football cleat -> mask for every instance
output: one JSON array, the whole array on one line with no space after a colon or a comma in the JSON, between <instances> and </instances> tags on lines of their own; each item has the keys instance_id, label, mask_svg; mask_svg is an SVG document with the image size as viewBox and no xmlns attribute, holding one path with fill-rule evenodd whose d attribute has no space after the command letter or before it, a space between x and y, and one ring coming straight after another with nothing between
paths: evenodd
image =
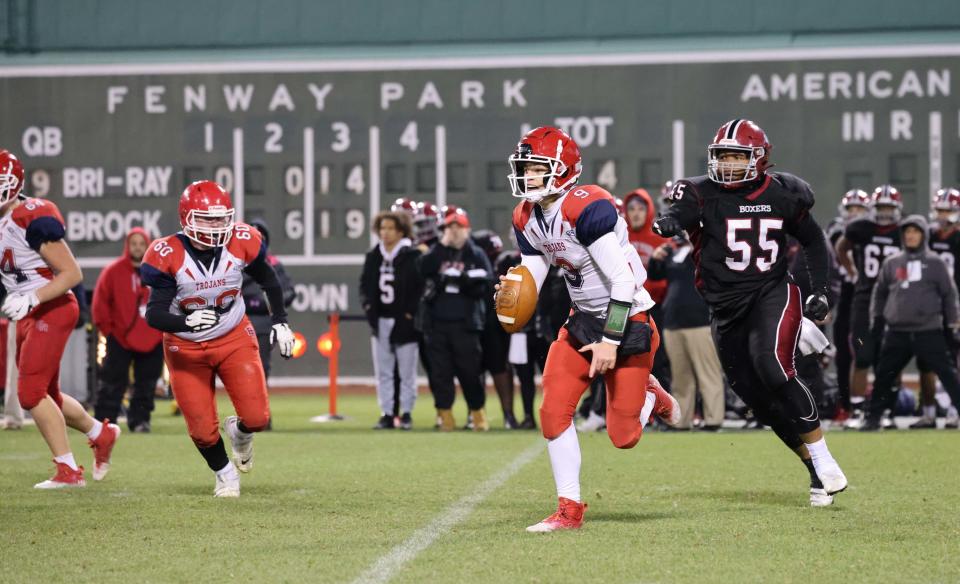
<instances>
[{"instance_id":1,"label":"football cleat","mask_svg":"<svg viewBox=\"0 0 960 584\"><path fill-rule=\"evenodd\" d=\"M584 514L587 507L586 503L580 503L564 497L560 497L557 511L553 514L540 522L526 528L526 532L537 533L545 533L559 530L578 529L582 527Z\"/></svg>"},{"instance_id":2,"label":"football cleat","mask_svg":"<svg viewBox=\"0 0 960 584\"><path fill-rule=\"evenodd\" d=\"M406 412L401 415L399 419L399 425L398 427L402 430L412 430L412 418L410 413Z\"/></svg>"},{"instance_id":3,"label":"football cleat","mask_svg":"<svg viewBox=\"0 0 960 584\"><path fill-rule=\"evenodd\" d=\"M937 427L936 420L933 418L925 417L921 417L916 421L909 425L909 429L936 429Z\"/></svg>"},{"instance_id":4,"label":"football cleat","mask_svg":"<svg viewBox=\"0 0 960 584\"><path fill-rule=\"evenodd\" d=\"M656 397L653 413L666 424L671 427L675 427L680 423L681 417L681 412L680 405L674 397L664 390L658 381L652 376L650 376L647 387L647 391L655 393Z\"/></svg>"},{"instance_id":5,"label":"football cleat","mask_svg":"<svg viewBox=\"0 0 960 584\"><path fill-rule=\"evenodd\" d=\"M237 416L228 416L224 422L224 428L230 441L234 460L237 470L246 473L252 471L254 454L253 451L253 434L248 434L239 430L238 425L240 421Z\"/></svg>"},{"instance_id":6,"label":"football cleat","mask_svg":"<svg viewBox=\"0 0 960 584\"><path fill-rule=\"evenodd\" d=\"M577 426L577 430L580 432L586 432L601 431L606 428L606 424L604 416L602 416L593 411L590 411L588 418L580 422Z\"/></svg>"},{"instance_id":7,"label":"football cleat","mask_svg":"<svg viewBox=\"0 0 960 584\"><path fill-rule=\"evenodd\" d=\"M236 467L229 463L227 470L215 473L215 482L214 496L218 498L236 498L240 496L240 478Z\"/></svg>"},{"instance_id":8,"label":"football cleat","mask_svg":"<svg viewBox=\"0 0 960 584\"><path fill-rule=\"evenodd\" d=\"M86 483L83 475L84 469L82 466L75 470L71 469L69 465L54 461L56 466L56 472L54 476L49 479L36 484L33 488L40 489L54 489L80 487L84 487Z\"/></svg>"},{"instance_id":9,"label":"football cleat","mask_svg":"<svg viewBox=\"0 0 960 584\"><path fill-rule=\"evenodd\" d=\"M823 507L832 505L833 501L833 496L827 493L825 489L810 487L810 505L813 507Z\"/></svg>"},{"instance_id":10,"label":"football cleat","mask_svg":"<svg viewBox=\"0 0 960 584\"><path fill-rule=\"evenodd\" d=\"M846 489L848 485L847 479L842 471L836 461L831 458L830 460L813 461L816 473L822 484L825 491L828 495L833 495Z\"/></svg>"},{"instance_id":11,"label":"football cleat","mask_svg":"<svg viewBox=\"0 0 960 584\"><path fill-rule=\"evenodd\" d=\"M116 424L110 423L109 419L103 420L103 426L100 434L96 440L89 440L88 442L94 453L94 459L93 480L98 481L104 479L109 470L112 452L117 440L121 433L121 428Z\"/></svg>"},{"instance_id":12,"label":"football cleat","mask_svg":"<svg viewBox=\"0 0 960 584\"><path fill-rule=\"evenodd\" d=\"M378 420L377 424L372 428L375 430L394 429L395 427L394 417L391 415L383 414Z\"/></svg>"}]
</instances>

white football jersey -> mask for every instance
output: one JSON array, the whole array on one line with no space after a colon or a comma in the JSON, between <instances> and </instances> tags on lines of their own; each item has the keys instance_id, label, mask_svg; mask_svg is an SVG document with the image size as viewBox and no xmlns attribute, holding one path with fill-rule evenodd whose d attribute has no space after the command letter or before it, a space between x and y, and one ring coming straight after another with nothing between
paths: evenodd
<instances>
[{"instance_id":1,"label":"white football jersey","mask_svg":"<svg viewBox=\"0 0 960 584\"><path fill-rule=\"evenodd\" d=\"M177 337L196 342L216 339L232 331L245 317L245 305L241 292L243 276L242 270L256 259L263 252L262 241L259 231L246 224L237 223L229 242L221 248L212 265L204 265L195 259L188 239L181 233L159 239L152 244L143 259L142 271L149 285L159 285L158 280L165 280L176 285L176 297L170 308L171 313L185 315L197 309L212 309L219 313L219 320L214 327L200 332L176 332Z\"/></svg>"},{"instance_id":2,"label":"white football jersey","mask_svg":"<svg viewBox=\"0 0 960 584\"><path fill-rule=\"evenodd\" d=\"M39 253L42 243L63 239L65 232L63 218L55 204L47 200L27 198L0 220L0 280L8 293L35 291L47 284L54 276L53 272Z\"/></svg>"},{"instance_id":3,"label":"white football jersey","mask_svg":"<svg viewBox=\"0 0 960 584\"><path fill-rule=\"evenodd\" d=\"M595 184L575 188L561 197L545 212L538 205L528 202L521 203L514 209L513 222L520 250L523 255L544 255L549 263L562 269L572 303L578 310L604 318L611 296L611 284L587 249L589 245L612 230L618 241L635 279L635 290L631 315L648 310L655 304L643 286L646 279L646 273L638 253L629 240L625 220L617 215L613 197Z\"/></svg>"}]
</instances>

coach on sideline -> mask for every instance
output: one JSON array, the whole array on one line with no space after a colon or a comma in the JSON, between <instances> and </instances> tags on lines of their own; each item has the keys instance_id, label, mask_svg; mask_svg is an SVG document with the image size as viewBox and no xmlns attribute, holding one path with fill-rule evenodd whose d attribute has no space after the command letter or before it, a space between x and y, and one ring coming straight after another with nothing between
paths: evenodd
<instances>
[{"instance_id":1,"label":"coach on sideline","mask_svg":"<svg viewBox=\"0 0 960 584\"><path fill-rule=\"evenodd\" d=\"M946 334L955 335L960 323L960 308L958 304L958 291L944 261L934 252L927 249L926 241L928 230L927 221L921 215L912 215L900 222L902 252L886 259L883 263L873 292L870 310L871 323L876 323L882 318L886 323L886 330L883 334L877 363L873 393L861 431L873 431L881 429L881 417L885 409L892 407L896 395L893 390L895 380L912 357L916 356L921 370L934 371L954 403L960 403L960 379L947 347Z\"/></svg>"},{"instance_id":2,"label":"coach on sideline","mask_svg":"<svg viewBox=\"0 0 960 584\"><path fill-rule=\"evenodd\" d=\"M424 300L421 306L421 321L431 366L430 383L442 431L451 431L456 427L451 408L455 398L454 375L458 379L471 414L475 430L484 431L490 429L484 409L485 401L484 385L482 381L480 336L485 324L487 306L493 283L492 268L486 254L469 240L470 224L467 214L459 209L444 216L442 237L421 259L421 273L425 280Z\"/></svg>"},{"instance_id":3,"label":"coach on sideline","mask_svg":"<svg viewBox=\"0 0 960 584\"><path fill-rule=\"evenodd\" d=\"M95 325L106 338L106 354L100 369L99 386L94 404L96 420L116 420L119 415L122 401L129 383L129 369L132 361L134 374L134 391L127 414L127 424L133 432L149 432L156 385L163 369L162 333L148 325L144 317L150 290L141 283L139 267L150 242L146 232L141 228L133 228L127 235L122 256L104 268L98 279L93 296L92 317Z\"/></svg>"}]
</instances>

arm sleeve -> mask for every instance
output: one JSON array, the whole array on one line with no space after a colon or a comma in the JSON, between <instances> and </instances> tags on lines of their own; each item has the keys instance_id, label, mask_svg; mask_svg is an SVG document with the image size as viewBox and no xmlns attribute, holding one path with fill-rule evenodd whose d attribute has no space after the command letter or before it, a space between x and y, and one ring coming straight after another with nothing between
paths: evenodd
<instances>
[{"instance_id":1,"label":"arm sleeve","mask_svg":"<svg viewBox=\"0 0 960 584\"><path fill-rule=\"evenodd\" d=\"M576 220L576 235L579 242L588 247L596 241L606 235L614 232L618 218L618 214L613 202L608 199L601 199L590 203L580 213Z\"/></svg>"},{"instance_id":2,"label":"arm sleeve","mask_svg":"<svg viewBox=\"0 0 960 584\"><path fill-rule=\"evenodd\" d=\"M63 223L53 216L40 216L30 222L26 229L25 237L28 244L34 251L38 251L44 243L63 239L65 235L65 229Z\"/></svg>"},{"instance_id":3,"label":"arm sleeve","mask_svg":"<svg viewBox=\"0 0 960 584\"><path fill-rule=\"evenodd\" d=\"M874 286L870 306L870 326L883 316L884 308L887 300L889 287L888 278L889 265L886 261L880 271Z\"/></svg>"},{"instance_id":4,"label":"arm sleeve","mask_svg":"<svg viewBox=\"0 0 960 584\"><path fill-rule=\"evenodd\" d=\"M248 274L253 277L263 290L269 305L273 324L287 323L287 316L284 303L283 289L272 266L266 260L266 254L262 252L243 270Z\"/></svg>"},{"instance_id":5,"label":"arm sleeve","mask_svg":"<svg viewBox=\"0 0 960 584\"><path fill-rule=\"evenodd\" d=\"M526 267L534 278L537 286L538 293L540 293L543 284L549 272L549 264L546 258L543 254L537 255L521 255L521 265Z\"/></svg>"},{"instance_id":6,"label":"arm sleeve","mask_svg":"<svg viewBox=\"0 0 960 584\"><path fill-rule=\"evenodd\" d=\"M161 331L170 333L187 332L191 330L186 324L184 315L170 313L169 308L176 295L176 287L153 287L151 292L146 311L146 321L152 327Z\"/></svg>"},{"instance_id":7,"label":"arm sleeve","mask_svg":"<svg viewBox=\"0 0 960 584\"><path fill-rule=\"evenodd\" d=\"M637 267L642 273L641 281L637 282L615 234L610 232L595 241L587 247L588 251L598 268L611 284L611 300L626 303L632 303L636 289L645 279L646 274L642 265Z\"/></svg>"},{"instance_id":8,"label":"arm sleeve","mask_svg":"<svg viewBox=\"0 0 960 584\"><path fill-rule=\"evenodd\" d=\"M700 221L700 199L699 195L692 184L684 181L677 181L671 194L672 205L663 212L663 216L672 217L678 220L683 229L689 231L693 228L698 226Z\"/></svg>"},{"instance_id":9,"label":"arm sleeve","mask_svg":"<svg viewBox=\"0 0 960 584\"><path fill-rule=\"evenodd\" d=\"M816 294L826 294L828 285L828 278L830 257L827 247L825 235L823 231L810 214L804 211L802 216L793 227L792 233L803 246L803 252L806 258L806 265L812 291Z\"/></svg>"}]
</instances>

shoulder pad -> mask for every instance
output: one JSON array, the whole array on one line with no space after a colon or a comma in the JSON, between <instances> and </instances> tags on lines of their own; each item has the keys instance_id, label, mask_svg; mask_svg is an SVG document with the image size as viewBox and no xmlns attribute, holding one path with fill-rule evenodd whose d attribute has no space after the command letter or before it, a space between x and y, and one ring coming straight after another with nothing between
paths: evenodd
<instances>
[{"instance_id":1,"label":"shoulder pad","mask_svg":"<svg viewBox=\"0 0 960 584\"><path fill-rule=\"evenodd\" d=\"M185 254L185 250L181 241L176 235L172 235L158 239L151 243L142 260L142 264L147 264L163 274L175 275L183 264Z\"/></svg>"},{"instance_id":2,"label":"shoulder pad","mask_svg":"<svg viewBox=\"0 0 960 584\"><path fill-rule=\"evenodd\" d=\"M802 179L789 173L781 172L770 173L788 192L796 195L798 201L808 207L812 207L814 203L814 194L812 189L808 183Z\"/></svg>"},{"instance_id":3,"label":"shoulder pad","mask_svg":"<svg viewBox=\"0 0 960 584\"><path fill-rule=\"evenodd\" d=\"M512 219L513 225L517 230L522 231L531 216L533 208L533 203L526 201L522 201L514 208Z\"/></svg>"},{"instance_id":4,"label":"shoulder pad","mask_svg":"<svg viewBox=\"0 0 960 584\"><path fill-rule=\"evenodd\" d=\"M564 199L561 204L561 212L564 219L574 226L582 211L595 201L608 200L615 210L615 201L613 196L607 191L601 187L594 185L584 185L571 190Z\"/></svg>"},{"instance_id":5,"label":"shoulder pad","mask_svg":"<svg viewBox=\"0 0 960 584\"><path fill-rule=\"evenodd\" d=\"M55 204L48 200L32 198L27 198L18 205L13 211L11 216L13 221L21 228L26 229L32 221L41 217L53 217L62 224L66 224L59 210Z\"/></svg>"},{"instance_id":6,"label":"shoulder pad","mask_svg":"<svg viewBox=\"0 0 960 584\"><path fill-rule=\"evenodd\" d=\"M252 263L264 250L262 238L259 230L245 223L235 223L232 236L227 245L227 250L246 264Z\"/></svg>"}]
</instances>

